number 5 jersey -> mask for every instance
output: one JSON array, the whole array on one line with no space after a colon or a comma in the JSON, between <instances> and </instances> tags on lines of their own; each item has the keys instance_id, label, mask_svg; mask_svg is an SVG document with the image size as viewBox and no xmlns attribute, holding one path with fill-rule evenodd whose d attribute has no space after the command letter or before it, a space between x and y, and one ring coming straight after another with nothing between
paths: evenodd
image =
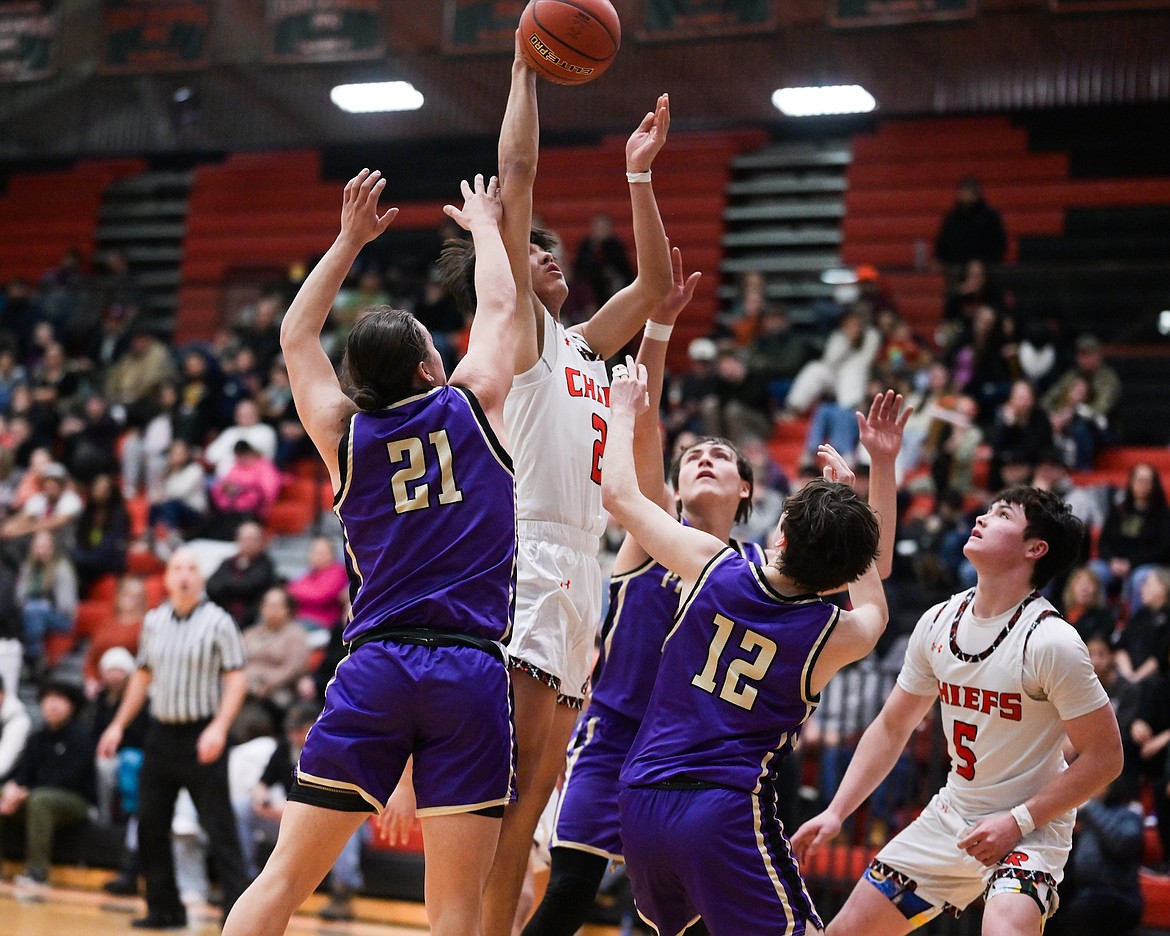
<instances>
[{"instance_id":1,"label":"number 5 jersey","mask_svg":"<svg viewBox=\"0 0 1170 936\"><path fill-rule=\"evenodd\" d=\"M364 634L394 628L420 628L465 634L502 641L510 628L515 580L516 511L511 457L496 438L476 398L465 387L441 386L380 410L355 413L338 449L342 483L333 507L343 526L352 611L343 636L347 643Z\"/></svg>"},{"instance_id":2,"label":"number 5 jersey","mask_svg":"<svg viewBox=\"0 0 1170 936\"><path fill-rule=\"evenodd\" d=\"M762 569L728 548L715 555L681 604L664 646L658 674L644 719L620 776L625 786L647 786L681 780L753 792L774 781L781 757L792 749L803 725L820 699L810 691L811 671L841 612L815 595L782 596L767 582Z\"/></svg>"}]
</instances>

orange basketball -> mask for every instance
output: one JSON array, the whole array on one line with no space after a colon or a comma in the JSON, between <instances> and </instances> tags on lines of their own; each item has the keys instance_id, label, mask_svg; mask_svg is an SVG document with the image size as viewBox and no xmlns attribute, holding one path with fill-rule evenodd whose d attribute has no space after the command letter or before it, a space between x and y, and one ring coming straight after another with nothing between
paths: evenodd
<instances>
[{"instance_id":1,"label":"orange basketball","mask_svg":"<svg viewBox=\"0 0 1170 936\"><path fill-rule=\"evenodd\" d=\"M620 45L621 32L619 17L609 0L531 0L522 13L520 24L522 47L529 62L540 76L554 83L566 85L584 84L600 76L612 62Z\"/></svg>"}]
</instances>

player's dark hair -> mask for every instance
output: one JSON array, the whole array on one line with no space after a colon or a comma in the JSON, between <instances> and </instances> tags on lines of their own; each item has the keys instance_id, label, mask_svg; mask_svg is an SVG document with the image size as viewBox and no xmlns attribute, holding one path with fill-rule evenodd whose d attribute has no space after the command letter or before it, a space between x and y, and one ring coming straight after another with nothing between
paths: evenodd
<instances>
[{"instance_id":1,"label":"player's dark hair","mask_svg":"<svg viewBox=\"0 0 1170 936\"><path fill-rule=\"evenodd\" d=\"M460 312L467 318L474 315L477 303L474 282L475 254L473 241L469 238L450 238L444 244L437 265L441 280L448 293L453 297ZM544 250L551 251L559 244L557 238L550 232L533 227L529 241Z\"/></svg>"},{"instance_id":2,"label":"player's dark hair","mask_svg":"<svg viewBox=\"0 0 1170 936\"><path fill-rule=\"evenodd\" d=\"M673 489L677 492L683 456L692 449L703 444L716 444L727 448L734 453L737 468L740 478L748 483L748 494L740 499L735 518L736 523L746 522L752 514L754 486L754 472L750 463L736 445L726 438L717 436L705 436L697 439L678 453L673 460L669 469L669 479ZM676 508L681 515L683 505L681 499L676 499Z\"/></svg>"},{"instance_id":3,"label":"player's dark hair","mask_svg":"<svg viewBox=\"0 0 1170 936\"><path fill-rule=\"evenodd\" d=\"M872 508L848 485L817 479L809 482L786 501L781 523L786 546L775 564L779 571L814 594L840 589L863 575L877 557L880 531L878 520Z\"/></svg>"},{"instance_id":4,"label":"player's dark hair","mask_svg":"<svg viewBox=\"0 0 1170 936\"><path fill-rule=\"evenodd\" d=\"M373 410L383 408L409 396L416 390L415 381L417 367L427 356L427 334L423 325L409 312L384 306L374 306L362 315L349 334L345 351L344 372L353 389L353 400L361 410Z\"/></svg>"},{"instance_id":5,"label":"player's dark hair","mask_svg":"<svg viewBox=\"0 0 1170 936\"><path fill-rule=\"evenodd\" d=\"M1080 554L1085 530L1083 522L1072 513L1068 505L1055 493L1029 486L1021 485L1008 488L996 494L992 501L1015 505L1023 509L1026 520L1024 539L1036 538L1044 541L1049 548L1036 562L1030 579L1034 588L1043 588L1057 575L1070 567Z\"/></svg>"}]
</instances>

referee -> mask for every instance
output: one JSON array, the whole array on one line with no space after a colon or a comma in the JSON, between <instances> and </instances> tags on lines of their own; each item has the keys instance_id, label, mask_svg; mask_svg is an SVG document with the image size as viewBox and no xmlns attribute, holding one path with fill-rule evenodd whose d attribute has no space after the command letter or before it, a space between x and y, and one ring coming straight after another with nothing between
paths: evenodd
<instances>
[{"instance_id":1,"label":"referee","mask_svg":"<svg viewBox=\"0 0 1170 936\"><path fill-rule=\"evenodd\" d=\"M166 569L165 584L169 600L146 614L138 654L138 667L128 685L120 707L99 742L99 756L111 756L116 752L124 731L150 695L151 712L139 782L139 850L146 886L147 915L130 925L144 929L178 929L186 926L186 912L177 889L171 845L171 823L178 792L186 786L198 811L200 823L209 840L213 863L222 887L224 917L248 883L229 795L226 749L227 733L247 693L244 672L245 653L239 630L228 613L204 597L204 581L191 550L182 547L173 554Z\"/></svg>"}]
</instances>

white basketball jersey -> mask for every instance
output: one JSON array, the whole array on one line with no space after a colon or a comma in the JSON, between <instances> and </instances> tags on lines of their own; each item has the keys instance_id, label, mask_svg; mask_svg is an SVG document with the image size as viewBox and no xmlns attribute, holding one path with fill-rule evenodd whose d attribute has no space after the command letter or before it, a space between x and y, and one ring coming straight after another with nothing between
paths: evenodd
<instances>
[{"instance_id":1,"label":"white basketball jersey","mask_svg":"<svg viewBox=\"0 0 1170 936\"><path fill-rule=\"evenodd\" d=\"M1090 713L1109 701L1092 668L1084 642L1045 599L1035 592L1016 608L989 620L976 619L972 612L973 590L958 594L925 614L914 629L898 684L913 695L938 695L951 764L946 787L952 806L968 820L1010 809L1046 786L1067 766L1062 754L1063 722Z\"/></svg>"},{"instance_id":2,"label":"white basketball jersey","mask_svg":"<svg viewBox=\"0 0 1170 936\"><path fill-rule=\"evenodd\" d=\"M544 344L539 361L526 372L515 376L505 403L504 418L515 464L518 520L554 521L600 537L606 525L601 502L601 467L608 423L609 382L604 362L598 359L581 335L567 330L544 310Z\"/></svg>"}]
</instances>

